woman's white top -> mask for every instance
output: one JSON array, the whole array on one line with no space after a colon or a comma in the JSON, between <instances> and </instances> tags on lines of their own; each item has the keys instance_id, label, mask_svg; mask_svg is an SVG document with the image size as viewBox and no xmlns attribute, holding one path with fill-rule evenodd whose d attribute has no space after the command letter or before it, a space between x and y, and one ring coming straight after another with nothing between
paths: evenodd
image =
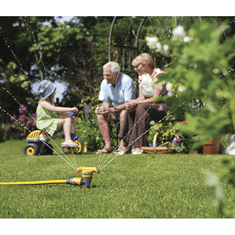
<instances>
[{"instance_id":1,"label":"woman's white top","mask_svg":"<svg viewBox=\"0 0 235 235\"><path fill-rule=\"evenodd\" d=\"M159 80L158 79L157 77L162 74L164 74L166 73L162 70L158 68L155 68L154 70L154 74L153 78L150 74L147 73L140 76L139 75L138 82L141 86L143 91L143 94L146 98L153 97L154 93L154 86L160 86L160 89L162 89L162 85L166 82L161 82L157 84L155 83Z\"/></svg>"}]
</instances>

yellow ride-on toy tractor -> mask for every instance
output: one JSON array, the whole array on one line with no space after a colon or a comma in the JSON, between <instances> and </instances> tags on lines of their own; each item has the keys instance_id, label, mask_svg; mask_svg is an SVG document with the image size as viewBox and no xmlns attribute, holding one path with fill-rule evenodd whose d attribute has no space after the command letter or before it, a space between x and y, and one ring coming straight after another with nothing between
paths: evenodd
<instances>
[{"instance_id":1,"label":"yellow ride-on toy tractor","mask_svg":"<svg viewBox=\"0 0 235 235\"><path fill-rule=\"evenodd\" d=\"M42 155L49 155L53 154L53 147L51 144L47 143L48 141L57 137L64 137L64 132L62 131L54 136L50 136L44 131L38 130L36 130L32 132L27 136L26 141L29 143L25 146L24 150L24 154L27 156ZM83 151L83 144L78 138L78 136L72 133L71 136L72 141L76 142L78 146L77 148L66 147L62 147L62 150L64 154L81 154ZM68 115L72 117L75 113L75 111L68 114Z\"/></svg>"},{"instance_id":2,"label":"yellow ride-on toy tractor","mask_svg":"<svg viewBox=\"0 0 235 235\"><path fill-rule=\"evenodd\" d=\"M51 137L45 132L40 130L37 130L33 131L27 136L26 141L29 143L25 146L24 150L24 154L27 156L42 155L49 155L53 154L53 147L51 144L47 143L48 141L55 138L59 136L64 136L64 132L63 131ZM83 150L83 143L79 140L77 135L71 134L71 139L78 144L78 148L62 147L63 154L81 154Z\"/></svg>"}]
</instances>

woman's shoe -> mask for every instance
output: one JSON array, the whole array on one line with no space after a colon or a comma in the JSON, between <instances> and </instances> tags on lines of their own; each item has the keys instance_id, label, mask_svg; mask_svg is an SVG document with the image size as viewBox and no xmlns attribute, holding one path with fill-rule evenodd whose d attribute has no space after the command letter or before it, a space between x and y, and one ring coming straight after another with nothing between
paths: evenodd
<instances>
[{"instance_id":1,"label":"woman's shoe","mask_svg":"<svg viewBox=\"0 0 235 235\"><path fill-rule=\"evenodd\" d=\"M128 148L122 147L121 148L119 147L114 153L114 154L119 155L128 154L130 152L130 148L126 149Z\"/></svg>"},{"instance_id":2,"label":"woman's shoe","mask_svg":"<svg viewBox=\"0 0 235 235\"><path fill-rule=\"evenodd\" d=\"M104 148L97 151L96 154L103 153L111 153L113 151L113 147L107 148L108 147L104 147Z\"/></svg>"},{"instance_id":3,"label":"woman's shoe","mask_svg":"<svg viewBox=\"0 0 235 235\"><path fill-rule=\"evenodd\" d=\"M133 149L132 154L136 155L144 153L143 152L143 150L139 151L134 150Z\"/></svg>"}]
</instances>

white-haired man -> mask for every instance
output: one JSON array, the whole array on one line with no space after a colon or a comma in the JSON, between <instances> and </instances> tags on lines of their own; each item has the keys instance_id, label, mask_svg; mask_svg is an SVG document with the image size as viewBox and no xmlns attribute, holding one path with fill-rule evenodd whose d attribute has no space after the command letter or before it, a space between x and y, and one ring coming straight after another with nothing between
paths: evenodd
<instances>
[{"instance_id":1,"label":"white-haired man","mask_svg":"<svg viewBox=\"0 0 235 235\"><path fill-rule=\"evenodd\" d=\"M112 61L107 63L103 67L103 80L100 87L99 100L102 101L102 105L96 108L97 119L101 133L105 143L105 147L102 149L97 151L97 153L110 153L114 150L111 144L110 129L108 122L113 121L120 121L120 129L123 124L125 115L127 111L125 108L126 104L125 103L131 100L136 98L136 88L133 79L129 76L120 72L120 67L118 63ZM122 139L119 148L121 149L126 146ZM113 107L110 107L110 102L112 103Z\"/></svg>"}]
</instances>

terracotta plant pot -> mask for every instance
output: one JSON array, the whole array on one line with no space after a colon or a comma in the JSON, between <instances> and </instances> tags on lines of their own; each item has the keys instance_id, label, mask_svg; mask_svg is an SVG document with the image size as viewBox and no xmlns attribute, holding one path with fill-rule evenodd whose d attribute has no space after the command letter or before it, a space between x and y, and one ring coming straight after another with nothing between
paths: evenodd
<instances>
[{"instance_id":1,"label":"terracotta plant pot","mask_svg":"<svg viewBox=\"0 0 235 235\"><path fill-rule=\"evenodd\" d=\"M192 150L194 151L189 151L189 155L193 155L198 154L198 150Z\"/></svg>"},{"instance_id":2,"label":"terracotta plant pot","mask_svg":"<svg viewBox=\"0 0 235 235\"><path fill-rule=\"evenodd\" d=\"M220 141L216 140L212 141L210 141L206 142L203 146L203 154L217 154L219 153L220 145Z\"/></svg>"}]
</instances>

